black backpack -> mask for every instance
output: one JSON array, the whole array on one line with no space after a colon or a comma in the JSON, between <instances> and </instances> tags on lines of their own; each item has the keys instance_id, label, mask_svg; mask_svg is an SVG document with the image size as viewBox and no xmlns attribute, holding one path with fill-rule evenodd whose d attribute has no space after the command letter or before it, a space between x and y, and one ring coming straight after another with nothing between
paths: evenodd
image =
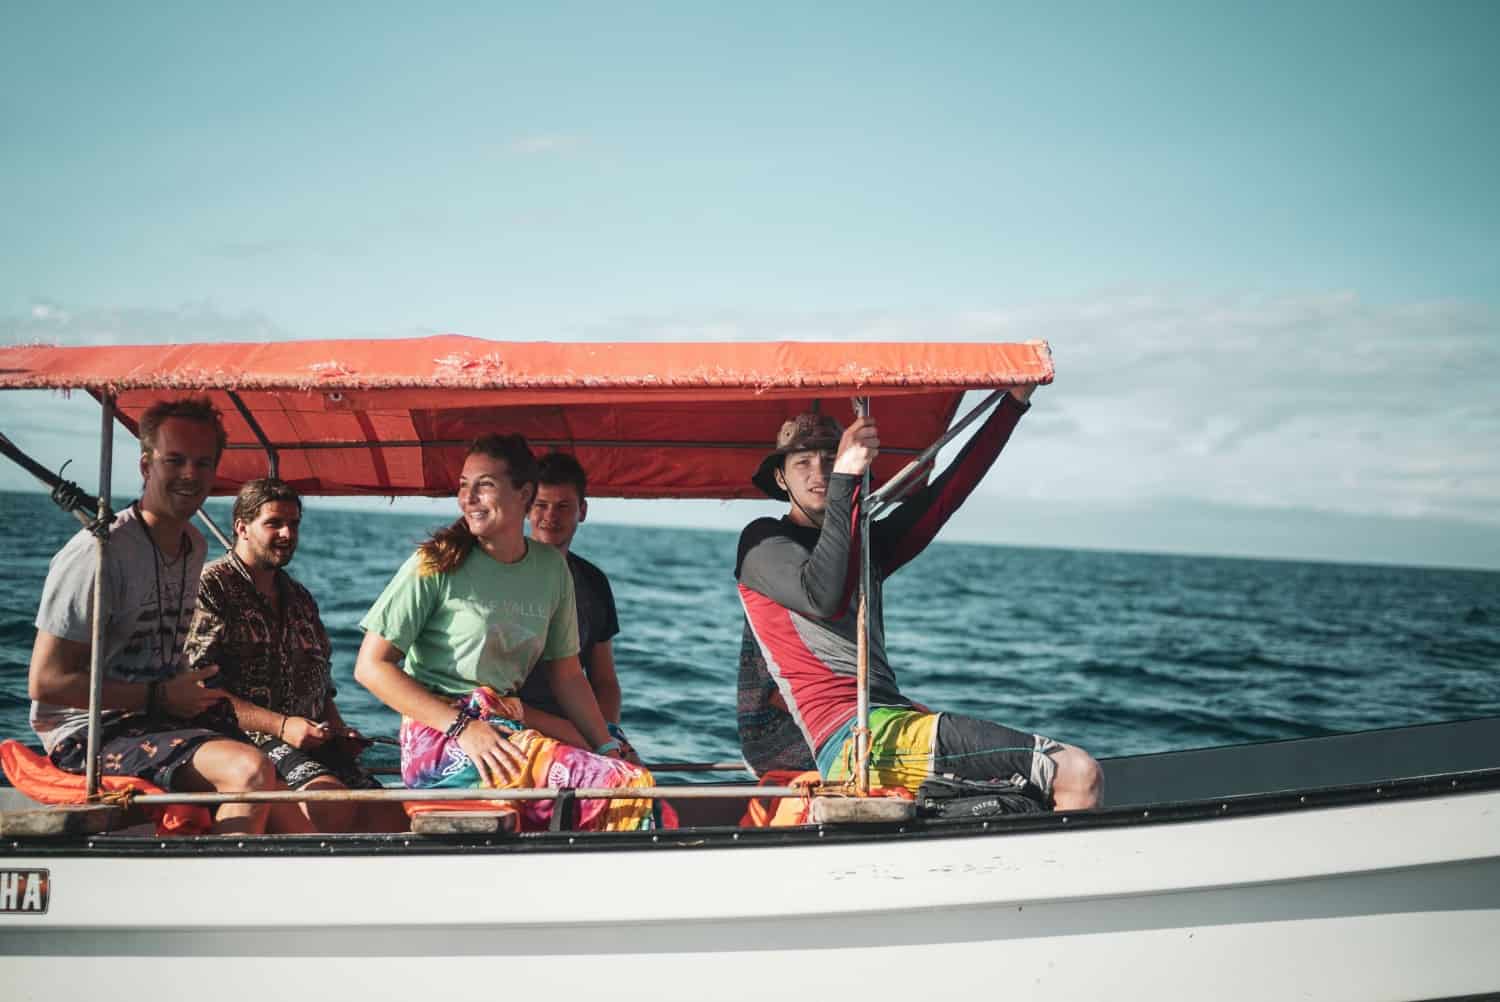
<instances>
[{"instance_id":1,"label":"black backpack","mask_svg":"<svg viewBox=\"0 0 1500 1002\"><path fill-rule=\"evenodd\" d=\"M1014 814L1039 813L1047 810L1044 793L1017 774L1006 780L972 780L949 775L928 777L919 788L916 802L918 816L937 819L972 819Z\"/></svg>"}]
</instances>

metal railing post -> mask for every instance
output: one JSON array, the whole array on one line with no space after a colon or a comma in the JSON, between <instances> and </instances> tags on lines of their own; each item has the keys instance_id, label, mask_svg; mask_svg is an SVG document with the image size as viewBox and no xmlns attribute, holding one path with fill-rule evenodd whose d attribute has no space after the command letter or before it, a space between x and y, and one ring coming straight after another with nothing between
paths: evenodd
<instances>
[{"instance_id":1,"label":"metal railing post","mask_svg":"<svg viewBox=\"0 0 1500 1002\"><path fill-rule=\"evenodd\" d=\"M94 526L96 562L92 607L92 627L90 669L90 689L86 754L85 781L86 796L91 800L97 796L99 785L99 756L102 691L104 670L105 616L107 609L105 594L105 565L112 512L110 507L115 397L106 392L101 397L102 408L99 488L97 521Z\"/></svg>"},{"instance_id":2,"label":"metal railing post","mask_svg":"<svg viewBox=\"0 0 1500 1002\"><path fill-rule=\"evenodd\" d=\"M869 502L871 475L868 466L863 474L861 492L861 512L859 522L860 544L860 595L857 618L857 715L854 731L856 752L855 773L855 793L862 798L869 795L869 765L870 743L869 720L869 622L871 571L870 537L871 533L871 506ZM870 412L870 402L868 397L855 398L854 406L857 417L867 417Z\"/></svg>"}]
</instances>

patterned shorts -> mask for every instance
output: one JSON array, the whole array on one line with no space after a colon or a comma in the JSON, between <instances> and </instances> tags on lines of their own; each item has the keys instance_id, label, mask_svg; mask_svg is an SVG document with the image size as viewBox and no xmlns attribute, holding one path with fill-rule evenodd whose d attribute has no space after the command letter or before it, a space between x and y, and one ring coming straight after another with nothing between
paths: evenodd
<instances>
[{"instance_id":1,"label":"patterned shorts","mask_svg":"<svg viewBox=\"0 0 1500 1002\"><path fill-rule=\"evenodd\" d=\"M203 743L215 739L244 740L242 736L231 735L178 720L133 715L101 724L100 769L102 775L136 776L165 790L173 790L173 779L178 769L190 760ZM59 740L48 756L54 765L68 772L82 773L86 772L87 732L82 731Z\"/></svg>"},{"instance_id":2,"label":"patterned shorts","mask_svg":"<svg viewBox=\"0 0 1500 1002\"><path fill-rule=\"evenodd\" d=\"M349 789L382 787L379 781L364 770L354 758L347 754L344 743L330 741L317 748L304 751L276 738L268 738L257 742L258 747L271 760L283 782L291 789L300 789L318 778L331 775Z\"/></svg>"},{"instance_id":3,"label":"patterned shorts","mask_svg":"<svg viewBox=\"0 0 1500 1002\"><path fill-rule=\"evenodd\" d=\"M1053 755L1064 747L1050 738L961 714L924 712L905 708L875 707L870 712L871 743L870 748L871 782L872 786L903 787L916 794L924 780L933 775L950 774L969 779L1008 779L1017 774L1050 797L1058 768ZM829 781L844 781L854 774L855 740L851 733L844 741L830 740L820 758L820 770Z\"/></svg>"}]
</instances>

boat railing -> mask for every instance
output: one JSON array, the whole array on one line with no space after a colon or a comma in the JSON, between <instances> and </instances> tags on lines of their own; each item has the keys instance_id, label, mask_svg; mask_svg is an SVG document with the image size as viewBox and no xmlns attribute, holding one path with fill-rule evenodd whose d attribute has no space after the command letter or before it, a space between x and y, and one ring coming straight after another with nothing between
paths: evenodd
<instances>
[{"instance_id":1,"label":"boat railing","mask_svg":"<svg viewBox=\"0 0 1500 1002\"><path fill-rule=\"evenodd\" d=\"M677 763L669 762L644 765L654 774L661 773L751 772L743 762L687 762ZM399 766L365 766L364 771L372 776L389 775L400 775Z\"/></svg>"},{"instance_id":2,"label":"boat railing","mask_svg":"<svg viewBox=\"0 0 1500 1002\"><path fill-rule=\"evenodd\" d=\"M231 803L422 802L462 801L536 801L566 798L597 800L656 799L752 799L764 797L811 797L814 791L808 787L787 786L700 785L683 784L628 788L618 787L582 788L549 787L504 789L498 788L379 789L246 791L239 792L134 794L127 798L130 805L188 805L213 806ZM831 791L819 788L816 792L824 797Z\"/></svg>"}]
</instances>

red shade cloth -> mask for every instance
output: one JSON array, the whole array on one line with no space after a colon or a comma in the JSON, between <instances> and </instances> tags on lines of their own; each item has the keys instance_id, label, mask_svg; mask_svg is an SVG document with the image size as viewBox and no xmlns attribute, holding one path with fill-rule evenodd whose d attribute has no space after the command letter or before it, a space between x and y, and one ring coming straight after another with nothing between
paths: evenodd
<instances>
[{"instance_id":1,"label":"red shade cloth","mask_svg":"<svg viewBox=\"0 0 1500 1002\"><path fill-rule=\"evenodd\" d=\"M220 467L215 493L233 494L244 481L268 473L267 459L250 419L279 451L280 475L304 494L447 495L453 492L468 442L487 432L520 432L541 452L554 447L575 453L587 471L594 496L645 498L759 498L749 479L786 417L817 406L847 425L852 419L851 396L869 396L881 430L882 453L873 470L877 483L889 477L948 428L965 391L1052 382L1053 368L1047 344L762 342L758 343L589 343L499 342L448 335L420 339L88 347L0 347L0 387L77 389L116 394L122 421L133 433L145 408L162 399L206 393L223 412L232 444Z\"/></svg>"}]
</instances>

